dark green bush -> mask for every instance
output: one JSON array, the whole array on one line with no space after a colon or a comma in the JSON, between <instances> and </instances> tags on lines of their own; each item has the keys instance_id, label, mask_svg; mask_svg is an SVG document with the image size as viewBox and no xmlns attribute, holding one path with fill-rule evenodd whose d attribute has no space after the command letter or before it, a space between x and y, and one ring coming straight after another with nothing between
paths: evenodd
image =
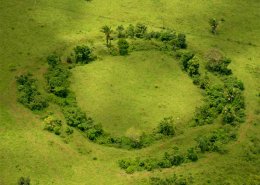
<instances>
[{"instance_id":1,"label":"dark green bush","mask_svg":"<svg viewBox=\"0 0 260 185\"><path fill-rule=\"evenodd\" d=\"M18 86L18 101L26 107L32 110L42 110L48 106L48 102L47 101L40 93L37 89L37 87L35 83L36 80L32 78L32 75L28 74L24 75L22 75L18 77L16 77L16 81Z\"/></svg>"},{"instance_id":2,"label":"dark green bush","mask_svg":"<svg viewBox=\"0 0 260 185\"><path fill-rule=\"evenodd\" d=\"M190 148L189 150L188 148L187 154L187 158L192 161L193 161L193 162L198 160L198 156L197 153L194 148Z\"/></svg>"},{"instance_id":3,"label":"dark green bush","mask_svg":"<svg viewBox=\"0 0 260 185\"><path fill-rule=\"evenodd\" d=\"M70 72L68 69L60 65L57 65L57 66L49 68L45 75L45 77L47 81L48 87L48 91L51 93L55 94L56 96L64 98L68 96L69 90L68 91L69 83L68 79L71 73Z\"/></svg>"},{"instance_id":4,"label":"dark green bush","mask_svg":"<svg viewBox=\"0 0 260 185\"><path fill-rule=\"evenodd\" d=\"M160 33L160 38L159 36L160 41L164 42L168 42L173 40L176 39L176 35L175 32L174 32L171 30L165 30Z\"/></svg>"},{"instance_id":5,"label":"dark green bush","mask_svg":"<svg viewBox=\"0 0 260 185\"><path fill-rule=\"evenodd\" d=\"M118 46L120 55L127 55L128 53L129 43L125 40L127 39L119 39L118 42Z\"/></svg>"},{"instance_id":6,"label":"dark green bush","mask_svg":"<svg viewBox=\"0 0 260 185\"><path fill-rule=\"evenodd\" d=\"M96 57L94 56L92 51L90 47L85 45L81 45L83 46L77 46L74 48L76 63L87 64L92 61L95 60Z\"/></svg>"},{"instance_id":7,"label":"dark green bush","mask_svg":"<svg viewBox=\"0 0 260 185\"><path fill-rule=\"evenodd\" d=\"M174 121L172 117L166 117L168 118L164 118L159 124L158 129L157 127L157 132L166 136L170 136L175 135L175 132Z\"/></svg>"},{"instance_id":8,"label":"dark green bush","mask_svg":"<svg viewBox=\"0 0 260 185\"><path fill-rule=\"evenodd\" d=\"M141 23L137 23L135 27L134 34L135 32L135 37L140 38L144 38L144 37L147 32L147 26L146 25Z\"/></svg>"},{"instance_id":9,"label":"dark green bush","mask_svg":"<svg viewBox=\"0 0 260 185\"><path fill-rule=\"evenodd\" d=\"M187 71L188 69L188 65L189 67L188 62L196 55L194 53L190 52L185 52L181 54L181 62L184 70Z\"/></svg>"},{"instance_id":10,"label":"dark green bush","mask_svg":"<svg viewBox=\"0 0 260 185\"><path fill-rule=\"evenodd\" d=\"M189 75L189 76L193 77L194 76L200 75L199 70L200 65L197 58L193 57L192 59L188 61L186 71L187 69L187 71Z\"/></svg>"},{"instance_id":11,"label":"dark green bush","mask_svg":"<svg viewBox=\"0 0 260 185\"><path fill-rule=\"evenodd\" d=\"M53 55L49 55L47 58L47 63L48 61L49 66L54 67L60 64L61 62L60 58L58 58L60 57L54 54Z\"/></svg>"},{"instance_id":12,"label":"dark green bush","mask_svg":"<svg viewBox=\"0 0 260 185\"><path fill-rule=\"evenodd\" d=\"M62 121L57 119L53 119L50 117L48 117L44 120L45 124L44 129L50 132L54 132L56 135L60 135L61 131Z\"/></svg>"},{"instance_id":13,"label":"dark green bush","mask_svg":"<svg viewBox=\"0 0 260 185\"><path fill-rule=\"evenodd\" d=\"M151 177L150 180L150 185L187 185L192 181L187 178L181 177L183 176L177 176L175 173L173 176L165 178L155 177Z\"/></svg>"},{"instance_id":14,"label":"dark green bush","mask_svg":"<svg viewBox=\"0 0 260 185\"><path fill-rule=\"evenodd\" d=\"M131 23L127 28L126 33L127 37L132 38L136 37L135 36L135 28Z\"/></svg>"},{"instance_id":15,"label":"dark green bush","mask_svg":"<svg viewBox=\"0 0 260 185\"><path fill-rule=\"evenodd\" d=\"M186 35L182 33L179 33L176 40L175 46L178 48L183 49L187 48L186 37Z\"/></svg>"},{"instance_id":16,"label":"dark green bush","mask_svg":"<svg viewBox=\"0 0 260 185\"><path fill-rule=\"evenodd\" d=\"M123 25L119 25L116 30L117 30L118 34L118 38L125 38L126 36L125 30Z\"/></svg>"},{"instance_id":17,"label":"dark green bush","mask_svg":"<svg viewBox=\"0 0 260 185\"><path fill-rule=\"evenodd\" d=\"M208 70L208 71L217 73L223 75L228 75L232 74L232 73L231 69L226 68L228 67L228 66L231 62L231 60L227 58L222 58L219 60L209 60L206 65L206 67Z\"/></svg>"},{"instance_id":18,"label":"dark green bush","mask_svg":"<svg viewBox=\"0 0 260 185\"><path fill-rule=\"evenodd\" d=\"M233 130L229 127L225 127L218 129L206 135L202 136L200 136L196 138L197 144L198 149L203 153L209 151L217 152L222 153L224 152L223 145L224 144L228 143L229 141L234 140L236 139L236 135Z\"/></svg>"},{"instance_id":19,"label":"dark green bush","mask_svg":"<svg viewBox=\"0 0 260 185\"><path fill-rule=\"evenodd\" d=\"M30 185L31 183L30 184L31 181L29 177L20 177L18 181L18 185Z\"/></svg>"}]
</instances>

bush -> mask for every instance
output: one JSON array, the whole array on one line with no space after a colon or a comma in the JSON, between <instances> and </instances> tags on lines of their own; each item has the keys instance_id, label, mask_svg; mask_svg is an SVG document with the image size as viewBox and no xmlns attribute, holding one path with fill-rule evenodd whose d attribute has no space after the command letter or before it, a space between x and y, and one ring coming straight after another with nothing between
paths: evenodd
<instances>
[{"instance_id":1,"label":"bush","mask_svg":"<svg viewBox=\"0 0 260 185\"><path fill-rule=\"evenodd\" d=\"M118 26L116 30L117 30L118 34L118 38L125 38L126 36L125 30L123 25L119 25L121 26Z\"/></svg>"},{"instance_id":2,"label":"bush","mask_svg":"<svg viewBox=\"0 0 260 185\"><path fill-rule=\"evenodd\" d=\"M164 118L159 124L158 129L157 127L157 132L166 136L171 136L175 135L175 132L174 121L172 117L166 117L168 118Z\"/></svg>"},{"instance_id":3,"label":"bush","mask_svg":"<svg viewBox=\"0 0 260 185\"><path fill-rule=\"evenodd\" d=\"M44 129L50 132L54 132L56 135L60 135L61 131L62 121L58 119L53 118L52 116L49 116L45 118L44 121L44 125L45 123Z\"/></svg>"},{"instance_id":4,"label":"bush","mask_svg":"<svg viewBox=\"0 0 260 185\"><path fill-rule=\"evenodd\" d=\"M52 54L54 55L51 55L47 57L47 61L49 65L49 66L54 67L60 64L61 62L60 58L56 55Z\"/></svg>"},{"instance_id":5,"label":"bush","mask_svg":"<svg viewBox=\"0 0 260 185\"><path fill-rule=\"evenodd\" d=\"M119 51L120 55L127 55L128 53L129 44L128 43L125 39L119 39L118 44Z\"/></svg>"},{"instance_id":6,"label":"bush","mask_svg":"<svg viewBox=\"0 0 260 185\"><path fill-rule=\"evenodd\" d=\"M135 36L135 27L131 24L130 24L127 29L126 32L127 37L132 38L136 37Z\"/></svg>"},{"instance_id":7,"label":"bush","mask_svg":"<svg viewBox=\"0 0 260 185\"><path fill-rule=\"evenodd\" d=\"M160 41L164 42L168 42L173 40L176 39L176 34L171 30L164 30L166 31L162 31L160 34L160 38L159 36Z\"/></svg>"},{"instance_id":8,"label":"bush","mask_svg":"<svg viewBox=\"0 0 260 185\"><path fill-rule=\"evenodd\" d=\"M225 144L232 140L234 140L236 139L236 135L231 128L227 127L223 127L223 128L218 129L206 135L202 136L200 136L196 138L198 150L199 148L202 153L209 151L224 153L223 144Z\"/></svg>"},{"instance_id":9,"label":"bush","mask_svg":"<svg viewBox=\"0 0 260 185\"><path fill-rule=\"evenodd\" d=\"M228 66L231 62L231 60L226 58L224 58L218 61L208 61L206 65L206 67L209 71L218 73L224 75L228 75L232 74L232 73L231 69L226 68L228 67Z\"/></svg>"},{"instance_id":10,"label":"bush","mask_svg":"<svg viewBox=\"0 0 260 185\"><path fill-rule=\"evenodd\" d=\"M186 35L182 33L179 33L177 37L176 46L177 47L183 49L187 48L186 37Z\"/></svg>"},{"instance_id":11,"label":"bush","mask_svg":"<svg viewBox=\"0 0 260 185\"><path fill-rule=\"evenodd\" d=\"M191 181L189 180L188 179L181 176L177 176L175 173L173 176L165 178L155 177L151 177L150 180L150 185L186 185Z\"/></svg>"},{"instance_id":12,"label":"bush","mask_svg":"<svg viewBox=\"0 0 260 185\"><path fill-rule=\"evenodd\" d=\"M48 84L48 91L51 93L55 94L56 96L64 98L68 96L69 90L68 91L69 83L68 79L71 74L69 70L63 66L57 65L57 66L49 68L45 76L46 79Z\"/></svg>"},{"instance_id":13,"label":"bush","mask_svg":"<svg viewBox=\"0 0 260 185\"><path fill-rule=\"evenodd\" d=\"M76 46L74 49L76 61L76 63L87 64L92 61L95 60L95 56L93 54L91 49L89 49L91 48L85 45L81 45L83 46Z\"/></svg>"},{"instance_id":14,"label":"bush","mask_svg":"<svg viewBox=\"0 0 260 185\"><path fill-rule=\"evenodd\" d=\"M192 59L188 61L187 66L187 71L189 75L189 76L194 77L192 76L196 76L200 74L199 71L199 67L200 65L197 58L193 57Z\"/></svg>"},{"instance_id":15,"label":"bush","mask_svg":"<svg viewBox=\"0 0 260 185\"><path fill-rule=\"evenodd\" d=\"M134 34L135 32L135 37L140 38L144 38L144 37L147 32L147 26L141 23L137 23L135 27Z\"/></svg>"},{"instance_id":16,"label":"bush","mask_svg":"<svg viewBox=\"0 0 260 185\"><path fill-rule=\"evenodd\" d=\"M189 67L188 62L196 55L194 53L190 52L185 52L181 54L181 62L184 70L187 71L188 69L188 65Z\"/></svg>"},{"instance_id":17,"label":"bush","mask_svg":"<svg viewBox=\"0 0 260 185\"><path fill-rule=\"evenodd\" d=\"M18 181L18 185L30 185L30 178L28 177L24 178L26 177L20 177Z\"/></svg>"},{"instance_id":18,"label":"bush","mask_svg":"<svg viewBox=\"0 0 260 185\"><path fill-rule=\"evenodd\" d=\"M32 110L42 110L48 106L48 102L47 101L40 93L37 89L35 82L36 80L32 78L32 75L28 74L24 75L22 75L18 77L16 77L16 81L18 86L18 101L26 107Z\"/></svg>"},{"instance_id":19,"label":"bush","mask_svg":"<svg viewBox=\"0 0 260 185\"><path fill-rule=\"evenodd\" d=\"M188 159L192 161L193 161L193 162L198 160L198 156L195 150L193 149L195 148L190 148L189 150L188 148L187 157Z\"/></svg>"}]
</instances>

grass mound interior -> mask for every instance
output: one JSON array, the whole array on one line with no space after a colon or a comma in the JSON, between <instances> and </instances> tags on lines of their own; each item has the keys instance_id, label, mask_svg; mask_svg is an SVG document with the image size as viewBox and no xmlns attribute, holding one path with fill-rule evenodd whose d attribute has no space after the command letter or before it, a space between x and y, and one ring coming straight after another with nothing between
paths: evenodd
<instances>
[{"instance_id":1,"label":"grass mound interior","mask_svg":"<svg viewBox=\"0 0 260 185\"><path fill-rule=\"evenodd\" d=\"M173 116L177 122L180 119L182 124L186 123L192 116L196 106L200 105L202 97L198 88L192 84L192 80L182 71L177 61L161 52L150 51L148 52L136 52L126 57L108 57L103 60L94 62L88 65L77 67L73 69L72 88L76 94L78 103L81 108L96 121L101 123L104 127L104 129L114 134L129 134L129 132L144 131L150 130L156 127L161 119L168 116Z\"/></svg>"}]
</instances>

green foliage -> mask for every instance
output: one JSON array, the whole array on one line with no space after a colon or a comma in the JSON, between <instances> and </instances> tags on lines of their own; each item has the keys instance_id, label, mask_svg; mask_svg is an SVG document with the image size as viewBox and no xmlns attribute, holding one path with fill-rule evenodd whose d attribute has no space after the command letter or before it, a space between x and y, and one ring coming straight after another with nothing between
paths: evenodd
<instances>
[{"instance_id":1,"label":"green foliage","mask_svg":"<svg viewBox=\"0 0 260 185\"><path fill-rule=\"evenodd\" d=\"M217 73L223 75L228 75L232 74L232 73L231 69L226 68L228 67L228 66L231 62L231 60L227 58L223 58L219 60L212 60L214 59L208 60L208 61L206 65L206 67L209 71Z\"/></svg>"},{"instance_id":2,"label":"green foliage","mask_svg":"<svg viewBox=\"0 0 260 185\"><path fill-rule=\"evenodd\" d=\"M74 130L70 127L67 127L65 131L68 135L69 135L73 134Z\"/></svg>"},{"instance_id":3,"label":"green foliage","mask_svg":"<svg viewBox=\"0 0 260 185\"><path fill-rule=\"evenodd\" d=\"M61 133L61 131L62 121L58 119L53 118L52 116L49 116L45 118L44 121L44 125L45 123L44 129L50 132L54 132L56 135L60 135Z\"/></svg>"},{"instance_id":4,"label":"green foliage","mask_svg":"<svg viewBox=\"0 0 260 185\"><path fill-rule=\"evenodd\" d=\"M106 45L108 48L111 47L111 42L112 38L111 35L113 32L112 28L109 26L106 25L101 28L101 32L105 34L106 38Z\"/></svg>"},{"instance_id":5,"label":"green foliage","mask_svg":"<svg viewBox=\"0 0 260 185\"><path fill-rule=\"evenodd\" d=\"M80 45L82 46L77 46L74 48L76 63L87 64L92 61L95 60L96 57L94 55L91 48L90 47L85 45Z\"/></svg>"},{"instance_id":6,"label":"green foliage","mask_svg":"<svg viewBox=\"0 0 260 185\"><path fill-rule=\"evenodd\" d=\"M171 30L164 30L162 31L158 34L159 33L153 32L153 37L155 38L157 37L157 33L159 37L160 34L159 40L160 38L160 41L164 42L168 42L173 40L176 39L176 35L175 32L174 32Z\"/></svg>"},{"instance_id":7,"label":"green foliage","mask_svg":"<svg viewBox=\"0 0 260 185\"><path fill-rule=\"evenodd\" d=\"M196 76L200 74L199 72L199 68L200 66L199 62L197 58L193 57L192 59L188 61L186 70L187 70L188 73L190 77Z\"/></svg>"},{"instance_id":8,"label":"green foliage","mask_svg":"<svg viewBox=\"0 0 260 185\"><path fill-rule=\"evenodd\" d=\"M188 62L195 56L195 54L191 52L185 52L180 54L181 56L181 62L184 70L187 71L189 66Z\"/></svg>"},{"instance_id":9,"label":"green foliage","mask_svg":"<svg viewBox=\"0 0 260 185\"><path fill-rule=\"evenodd\" d=\"M119 39L118 42L118 46L120 55L127 55L128 53L129 44L126 39Z\"/></svg>"},{"instance_id":10,"label":"green foliage","mask_svg":"<svg viewBox=\"0 0 260 185\"><path fill-rule=\"evenodd\" d=\"M132 38L136 37L135 36L135 28L131 23L127 28L126 33L127 37Z\"/></svg>"},{"instance_id":11,"label":"green foliage","mask_svg":"<svg viewBox=\"0 0 260 185\"><path fill-rule=\"evenodd\" d=\"M151 177L150 180L150 185L187 185L191 183L192 183L191 178L187 179L189 178L185 178L182 176L178 176L175 174L171 176L166 178L155 177Z\"/></svg>"},{"instance_id":12,"label":"green foliage","mask_svg":"<svg viewBox=\"0 0 260 185\"><path fill-rule=\"evenodd\" d=\"M31 183L30 184L31 181L29 177L20 177L18 181L18 185L30 185Z\"/></svg>"},{"instance_id":13,"label":"green foliage","mask_svg":"<svg viewBox=\"0 0 260 185\"><path fill-rule=\"evenodd\" d=\"M171 168L173 166L178 166L185 162L187 158L190 161L194 162L198 160L198 157L196 152L192 149L188 150L188 154L180 154L177 148L164 153L164 156L159 158L152 157L140 158L138 157L134 159L123 159L118 161L118 164L120 168L125 170L127 172L128 169L131 169L131 174L135 171L145 171L143 170L151 171L155 169L167 168Z\"/></svg>"},{"instance_id":14,"label":"green foliage","mask_svg":"<svg viewBox=\"0 0 260 185\"><path fill-rule=\"evenodd\" d=\"M166 117L168 118L164 118L159 124L158 129L157 127L157 132L166 136L170 136L175 135L176 132L175 129L173 117Z\"/></svg>"},{"instance_id":15,"label":"green foliage","mask_svg":"<svg viewBox=\"0 0 260 185\"><path fill-rule=\"evenodd\" d=\"M35 82L35 79L32 78L32 75L28 74L24 75L17 76L16 79L18 91L18 101L26 107L32 110L42 110L48 106L48 102L46 100L40 93L37 89Z\"/></svg>"},{"instance_id":16,"label":"green foliage","mask_svg":"<svg viewBox=\"0 0 260 185\"><path fill-rule=\"evenodd\" d=\"M49 55L47 58L48 65L52 67L55 67L61 63L61 62L60 58L56 55L52 54L54 55Z\"/></svg>"},{"instance_id":17,"label":"green foliage","mask_svg":"<svg viewBox=\"0 0 260 185\"><path fill-rule=\"evenodd\" d=\"M135 27L135 37L140 38L144 38L144 37L147 32L147 26L146 25L141 23L137 23Z\"/></svg>"},{"instance_id":18,"label":"green foliage","mask_svg":"<svg viewBox=\"0 0 260 185\"><path fill-rule=\"evenodd\" d=\"M68 96L69 90L68 91L69 83L68 79L71 74L69 70L65 67L61 65L57 65L54 67L51 66L46 73L45 76L48 86L48 91L51 93L55 94L56 96L64 98Z\"/></svg>"},{"instance_id":19,"label":"green foliage","mask_svg":"<svg viewBox=\"0 0 260 185\"><path fill-rule=\"evenodd\" d=\"M211 32L212 34L216 34L217 33L217 29L219 25L219 21L217 19L213 18L212 17L209 21L210 26L211 28Z\"/></svg>"},{"instance_id":20,"label":"green foliage","mask_svg":"<svg viewBox=\"0 0 260 185\"><path fill-rule=\"evenodd\" d=\"M176 44L175 42L177 48L183 49L187 48L186 37L186 35L182 33L179 33L176 40Z\"/></svg>"},{"instance_id":21,"label":"green foliage","mask_svg":"<svg viewBox=\"0 0 260 185\"><path fill-rule=\"evenodd\" d=\"M236 134L232 128L228 127L225 127L218 129L206 135L197 137L196 139L198 148L202 153L211 151L215 152L224 153L225 151L222 146L230 141L237 139L236 138Z\"/></svg>"},{"instance_id":22,"label":"green foliage","mask_svg":"<svg viewBox=\"0 0 260 185\"><path fill-rule=\"evenodd\" d=\"M190 148L189 150L188 148L187 157L188 159L192 161L193 161L193 162L198 160L198 156L197 153L194 148Z\"/></svg>"},{"instance_id":23,"label":"green foliage","mask_svg":"<svg viewBox=\"0 0 260 185\"><path fill-rule=\"evenodd\" d=\"M119 25L116 30L117 30L118 34L118 38L125 38L126 36L125 30L123 25Z\"/></svg>"}]
</instances>

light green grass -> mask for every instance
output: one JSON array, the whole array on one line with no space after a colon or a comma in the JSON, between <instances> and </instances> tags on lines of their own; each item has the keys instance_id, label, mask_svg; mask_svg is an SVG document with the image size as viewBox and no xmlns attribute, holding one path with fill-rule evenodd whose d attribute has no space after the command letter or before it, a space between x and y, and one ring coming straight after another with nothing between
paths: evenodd
<instances>
[{"instance_id":1,"label":"light green grass","mask_svg":"<svg viewBox=\"0 0 260 185\"><path fill-rule=\"evenodd\" d=\"M108 57L103 60L94 62L88 65L77 67L73 70L72 89L76 94L79 105L92 117L98 122L102 123L105 129L114 134L126 134L130 130L135 130L148 131L156 127L161 120L165 117L173 116L177 123L184 125L191 119L196 107L200 105L202 97L198 88L193 85L192 81L185 72L182 71L179 63L171 57L164 54L161 52L152 51L148 52L135 52L125 57Z\"/></svg>"},{"instance_id":2,"label":"light green grass","mask_svg":"<svg viewBox=\"0 0 260 185\"><path fill-rule=\"evenodd\" d=\"M84 0L38 0L8 1L0 0L0 139L0 184L7 185L16 184L17 179L21 176L30 176L33 184L99 185L136 184L146 183L143 179L156 175L169 175L175 173L182 174L193 173L195 184L245 184L249 178L256 178L260 170L259 160L249 162L243 157L252 136L259 138L259 111L260 104L258 94L260 90L259 83L260 55L259 51L260 41L260 4L258 0L229 0L213 0L209 1L201 0L162 0L158 1L146 0L110 0L94 0L89 3ZM187 33L188 44L191 49L202 55L210 48L216 47L222 50L233 60L231 67L235 75L243 81L246 88L245 92L247 111L247 121L241 125L238 141L228 145L229 153L224 155L210 154L197 162L170 169L159 171L137 173L133 175L127 175L117 167L116 161L121 158L138 156L159 155L168 148L176 144L185 148L194 144L194 137L200 133L206 133L215 127L207 126L195 129L187 129L182 136L155 144L149 148L138 151L128 151L96 145L87 141L76 131L70 144L65 144L62 139L42 130L43 126L38 116L16 103L16 88L14 76L28 70L34 72L38 77L45 64L45 59L48 54L55 51L61 54L79 43L92 42L96 43L105 42L103 35L99 31L100 27L106 24L114 26L121 24L143 22L152 27L166 26ZM221 25L219 34L215 37L209 33L208 21L210 17L223 18L227 20ZM246 45L251 41L255 46ZM97 157L98 161L93 161L92 157ZM9 71L15 67L17 71ZM106 58L102 62L111 60Z\"/></svg>"}]
</instances>

